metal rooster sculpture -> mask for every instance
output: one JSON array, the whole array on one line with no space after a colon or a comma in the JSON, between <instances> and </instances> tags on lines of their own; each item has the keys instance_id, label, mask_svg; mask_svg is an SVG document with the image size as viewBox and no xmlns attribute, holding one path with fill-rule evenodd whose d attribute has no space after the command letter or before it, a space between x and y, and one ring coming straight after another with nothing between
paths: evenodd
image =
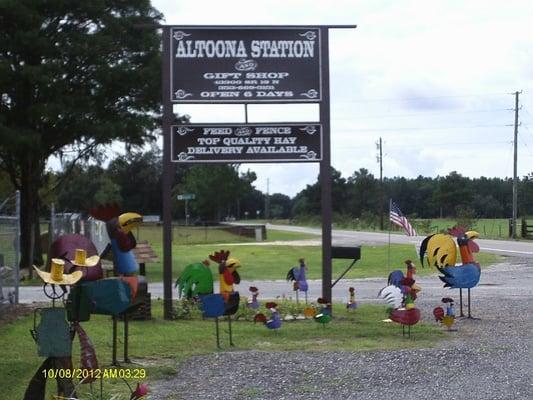
<instances>
[{"instance_id":1,"label":"metal rooster sculpture","mask_svg":"<svg viewBox=\"0 0 533 400\"><path fill-rule=\"evenodd\" d=\"M134 256L133 249L136 247L137 243L132 231L143 223L143 218L140 214L132 212L121 213L119 204L109 204L90 209L91 216L98 220L105 222L106 230L109 237L109 243L102 253L102 258L111 258L113 262L114 274L117 278L128 285L130 289L131 304L125 309L121 310L109 311L100 309L99 313L104 314L111 314L113 321L113 345L112 364L117 365L116 355L117 339L117 324L118 314L122 315L124 323L124 361L129 362L127 353L128 345L128 337L129 313L133 311L141 305L141 302L135 301L138 290L142 285L143 291L147 291L147 283L145 277L136 275L139 268ZM99 289L103 294L107 290L103 285L106 283L111 286L112 282L100 282Z\"/></svg>"},{"instance_id":2,"label":"metal rooster sculpture","mask_svg":"<svg viewBox=\"0 0 533 400\"><path fill-rule=\"evenodd\" d=\"M473 318L471 314L471 306L470 289L474 287L479 283L481 271L479 263L474 260L473 253L479 251L479 247L473 240L479 237L478 233L474 231L467 231L461 227L455 227L447 230L449 234L437 234L428 236L422 241L420 249L420 259L423 266L424 255L427 255L427 260L429 264L435 266L443 275L438 277L444 282L444 287L448 287L452 289L460 289L460 316L463 317L462 289L468 289L468 318ZM454 238L456 238L461 258L462 264L456 266L457 251Z\"/></svg>"},{"instance_id":3,"label":"metal rooster sculpture","mask_svg":"<svg viewBox=\"0 0 533 400\"><path fill-rule=\"evenodd\" d=\"M136 228L141 224L143 220L141 215L133 212L120 213L120 207L115 204L111 204L91 209L90 214L96 219L105 222L107 231L110 241L110 243L101 256L105 257L111 248L114 263L115 275L130 275L138 272L138 265L134 257L133 250L136 246L136 240L132 232Z\"/></svg>"},{"instance_id":4,"label":"metal rooster sculpture","mask_svg":"<svg viewBox=\"0 0 533 400\"><path fill-rule=\"evenodd\" d=\"M452 298L446 297L441 300L446 306L446 311L441 307L437 307L433 310L433 314L437 322L441 323L447 327L448 331L452 331L451 328L455 321L455 315L454 302Z\"/></svg>"},{"instance_id":5,"label":"metal rooster sculpture","mask_svg":"<svg viewBox=\"0 0 533 400\"><path fill-rule=\"evenodd\" d=\"M378 296L386 301L391 308L389 319L402 325L402 330L404 336L405 334L405 326L408 326L408 336L410 337L411 326L416 324L420 319L420 310L414 306L414 302L417 297L417 293L422 289L415 282L414 275L416 271L415 267L411 260L406 260L405 263L407 266L407 273L405 277L401 270L396 270L390 273L388 279L388 285L379 292Z\"/></svg>"},{"instance_id":6,"label":"metal rooster sculpture","mask_svg":"<svg viewBox=\"0 0 533 400\"><path fill-rule=\"evenodd\" d=\"M254 309L258 309L260 305L260 303L257 298L258 298L259 292L258 288L254 286L250 286L249 289L252 295L252 298L248 300L246 306L249 308Z\"/></svg>"},{"instance_id":7,"label":"metal rooster sculpture","mask_svg":"<svg viewBox=\"0 0 533 400\"><path fill-rule=\"evenodd\" d=\"M299 298L298 294L300 290L305 293L305 301L307 305L307 300L308 284L306 278L306 272L307 268L305 264L305 260L301 257L299 260L299 267L294 267L289 270L286 277L287 281L293 281L293 289L296 293L296 302L299 303Z\"/></svg>"},{"instance_id":8,"label":"metal rooster sculpture","mask_svg":"<svg viewBox=\"0 0 533 400\"><path fill-rule=\"evenodd\" d=\"M277 309L277 304L274 302L266 302L265 306L271 313L271 317L267 320L266 316L261 313L256 314L254 318L254 322L260 322L264 324L267 328L275 331L280 328L282 324L281 317Z\"/></svg>"},{"instance_id":9,"label":"metal rooster sculpture","mask_svg":"<svg viewBox=\"0 0 533 400\"><path fill-rule=\"evenodd\" d=\"M229 342L232 347L234 344L232 338L231 316L237 312L240 300L239 292L234 291L234 284L240 283L240 276L236 270L241 266L239 259L229 258L230 252L222 250L209 256L209 259L218 263L220 286L220 293L214 295L212 274L207 260L201 263L191 264L186 267L176 282L179 287L180 297L183 293L187 298L199 297L204 317L209 318L215 318L217 347L220 347L219 324L218 317L227 316L229 331Z\"/></svg>"},{"instance_id":10,"label":"metal rooster sculpture","mask_svg":"<svg viewBox=\"0 0 533 400\"><path fill-rule=\"evenodd\" d=\"M357 303L355 299L355 289L354 287L350 287L349 290L349 300L346 304L346 308L349 310L355 310L357 307Z\"/></svg>"},{"instance_id":11,"label":"metal rooster sculpture","mask_svg":"<svg viewBox=\"0 0 533 400\"><path fill-rule=\"evenodd\" d=\"M321 307L317 314L313 317L315 321L316 322L320 323L325 329L325 325L330 322L332 318L330 310L331 308L331 303L330 303L326 300L322 298L317 298L317 302L320 306Z\"/></svg>"},{"instance_id":12,"label":"metal rooster sculpture","mask_svg":"<svg viewBox=\"0 0 533 400\"><path fill-rule=\"evenodd\" d=\"M209 261L207 260L202 261L204 262L191 264L187 265L176 281L175 285L178 289L180 299L183 295L188 299L204 295L212 294L214 285L212 273L209 267Z\"/></svg>"}]
</instances>

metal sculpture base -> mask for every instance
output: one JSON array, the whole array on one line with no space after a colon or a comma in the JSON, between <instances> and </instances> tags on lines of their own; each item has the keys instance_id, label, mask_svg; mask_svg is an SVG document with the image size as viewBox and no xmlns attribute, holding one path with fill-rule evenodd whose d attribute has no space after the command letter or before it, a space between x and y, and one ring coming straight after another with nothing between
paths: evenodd
<instances>
[{"instance_id":1,"label":"metal sculpture base","mask_svg":"<svg viewBox=\"0 0 533 400\"><path fill-rule=\"evenodd\" d=\"M219 321L218 317L215 317L215 328L216 336L217 348L221 350L220 341L220 336ZM232 339L232 331L231 316L228 315L227 318L228 324L228 328L229 340L230 346L235 346L235 345Z\"/></svg>"},{"instance_id":2,"label":"metal sculpture base","mask_svg":"<svg viewBox=\"0 0 533 400\"><path fill-rule=\"evenodd\" d=\"M411 338L411 325L408 325L408 329L407 334L408 338ZM405 326L407 325L402 325L402 334L404 338L406 335Z\"/></svg>"},{"instance_id":3,"label":"metal sculpture base","mask_svg":"<svg viewBox=\"0 0 533 400\"><path fill-rule=\"evenodd\" d=\"M117 359L118 333L117 324L118 320L118 316L112 316L112 323L113 327L112 332L112 361L111 365L116 366L120 366L120 365ZM124 326L124 338L123 361L125 363L131 363L128 353L129 349L129 317L128 313L122 314Z\"/></svg>"},{"instance_id":4,"label":"metal sculpture base","mask_svg":"<svg viewBox=\"0 0 533 400\"><path fill-rule=\"evenodd\" d=\"M473 317L471 314L471 289L467 289L468 291L468 314L466 317L466 318L474 320L480 320L480 318ZM465 316L463 312L463 302L462 298L463 298L462 294L462 290L460 287L460 313L459 317L465 318Z\"/></svg>"}]
</instances>

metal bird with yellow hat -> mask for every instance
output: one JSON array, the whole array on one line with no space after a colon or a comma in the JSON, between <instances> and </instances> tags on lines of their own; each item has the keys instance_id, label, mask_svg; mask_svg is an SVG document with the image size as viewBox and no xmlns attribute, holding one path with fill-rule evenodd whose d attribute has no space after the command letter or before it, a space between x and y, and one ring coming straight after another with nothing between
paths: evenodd
<instances>
[{"instance_id":1,"label":"metal bird with yellow hat","mask_svg":"<svg viewBox=\"0 0 533 400\"><path fill-rule=\"evenodd\" d=\"M97 265L100 259L99 255L94 255L90 257L87 257L87 253L85 249L76 249L75 252L75 259L73 260L69 260L74 266L81 267L93 267Z\"/></svg>"},{"instance_id":2,"label":"metal bird with yellow hat","mask_svg":"<svg viewBox=\"0 0 533 400\"><path fill-rule=\"evenodd\" d=\"M64 274L64 266L65 262L63 260L55 258L51 258L51 268L50 272L43 271L38 268L34 265L33 267L44 282L49 284L64 285L72 285L79 281L83 275L81 271L75 271L70 274Z\"/></svg>"}]
</instances>

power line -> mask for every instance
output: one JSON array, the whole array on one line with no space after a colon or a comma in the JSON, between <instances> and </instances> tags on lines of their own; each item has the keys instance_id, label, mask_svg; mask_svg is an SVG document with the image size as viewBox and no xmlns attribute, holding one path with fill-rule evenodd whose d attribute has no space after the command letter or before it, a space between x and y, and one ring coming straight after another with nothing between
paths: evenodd
<instances>
[{"instance_id":1,"label":"power line","mask_svg":"<svg viewBox=\"0 0 533 400\"><path fill-rule=\"evenodd\" d=\"M506 163L505 163L507 167L506 169L508 172L511 168L511 156L513 152L513 141L511 141L509 142L510 146L508 147L508 151L509 150L507 154Z\"/></svg>"},{"instance_id":2,"label":"power line","mask_svg":"<svg viewBox=\"0 0 533 400\"><path fill-rule=\"evenodd\" d=\"M530 130L527 124L523 123L522 122L521 126L525 127L528 132L531 133L532 137L533 135L533 131Z\"/></svg>"},{"instance_id":3,"label":"power line","mask_svg":"<svg viewBox=\"0 0 533 400\"><path fill-rule=\"evenodd\" d=\"M503 108L501 109L476 110L466 111L448 110L432 111L428 111L426 112L422 111L418 113L404 114L388 114L366 115L354 115L350 118L334 118L337 120L350 120L364 118L364 119L371 118L381 118L379 119L388 118L397 118L415 116L420 117L420 116L444 114L450 113L453 114L462 114L481 113L488 112L511 111L515 111L512 109L505 109Z\"/></svg>"},{"instance_id":4,"label":"power line","mask_svg":"<svg viewBox=\"0 0 533 400\"><path fill-rule=\"evenodd\" d=\"M480 142L451 142L450 141L443 143L434 143L426 142L419 144L402 144L400 145L388 144L388 147L397 148L408 148L417 149L434 146L444 147L451 146L476 145L482 145L487 146L505 144L509 145L513 143L512 141L500 141L486 142L488 141ZM340 148L335 150L350 150L362 148L359 146L344 146L344 145Z\"/></svg>"},{"instance_id":5,"label":"power line","mask_svg":"<svg viewBox=\"0 0 533 400\"><path fill-rule=\"evenodd\" d=\"M345 101L342 103L353 103L376 102L399 102L415 100L426 100L446 98L454 98L477 97L500 96L508 95L508 93L487 93L483 94L477 94L455 95L428 96L413 97L409 98L390 98L368 99L364 99Z\"/></svg>"},{"instance_id":6,"label":"power line","mask_svg":"<svg viewBox=\"0 0 533 400\"><path fill-rule=\"evenodd\" d=\"M372 132L389 131L401 131L424 130L437 130L460 129L473 129L477 128L498 127L510 126L506 124L489 124L487 125L481 125L463 126L441 127L420 127L398 128L355 128L354 130L355 132L364 131Z\"/></svg>"},{"instance_id":7,"label":"power line","mask_svg":"<svg viewBox=\"0 0 533 400\"><path fill-rule=\"evenodd\" d=\"M530 113L529 112L522 104L520 108L520 109L526 112L526 114L528 114L531 118L533 121L533 115Z\"/></svg>"},{"instance_id":8,"label":"power line","mask_svg":"<svg viewBox=\"0 0 533 400\"><path fill-rule=\"evenodd\" d=\"M525 140L523 135L519 135L520 141L520 143L524 146L531 157L533 157L533 154L530 149Z\"/></svg>"}]
</instances>

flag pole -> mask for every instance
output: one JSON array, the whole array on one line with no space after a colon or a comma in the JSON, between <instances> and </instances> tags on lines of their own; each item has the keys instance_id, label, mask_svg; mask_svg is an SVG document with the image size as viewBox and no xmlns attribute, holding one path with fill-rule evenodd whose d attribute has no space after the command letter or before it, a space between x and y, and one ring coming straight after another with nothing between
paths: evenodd
<instances>
[{"instance_id":1,"label":"flag pole","mask_svg":"<svg viewBox=\"0 0 533 400\"><path fill-rule=\"evenodd\" d=\"M387 262L388 271L390 274L391 264L391 228L392 230L391 223L392 225L391 219L392 199L391 197L389 200L389 222L388 227L389 225L388 232L388 256L387 254L388 264Z\"/></svg>"}]
</instances>

